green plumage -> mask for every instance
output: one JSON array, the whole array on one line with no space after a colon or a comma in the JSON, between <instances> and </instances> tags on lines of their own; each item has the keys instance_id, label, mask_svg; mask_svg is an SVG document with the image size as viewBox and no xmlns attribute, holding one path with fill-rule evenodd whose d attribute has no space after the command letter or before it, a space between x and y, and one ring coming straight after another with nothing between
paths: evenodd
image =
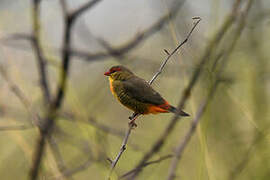
<instances>
[{"instance_id":1,"label":"green plumage","mask_svg":"<svg viewBox=\"0 0 270 180\"><path fill-rule=\"evenodd\" d=\"M178 113L183 116L187 116L189 115L181 110L180 111L170 105L162 98L160 94L153 89L146 81L140 78L135 75L128 69L122 66L113 66L109 71L104 74L109 76L111 90L112 92L122 104L132 110L136 113L143 114L162 112L169 112ZM156 107L158 109L152 109Z\"/></svg>"},{"instance_id":2,"label":"green plumage","mask_svg":"<svg viewBox=\"0 0 270 180\"><path fill-rule=\"evenodd\" d=\"M112 83L113 88L117 98L122 104L135 112L142 114L147 111L147 104L144 103L139 101L133 97L128 93L126 91L124 87L122 82L118 80L114 80Z\"/></svg>"},{"instance_id":3,"label":"green plumage","mask_svg":"<svg viewBox=\"0 0 270 180\"><path fill-rule=\"evenodd\" d=\"M165 101L158 92L157 92L144 80L136 76L132 73L127 71L122 71L118 72L112 73L110 78L112 78L111 84L114 92L119 101L124 105L135 112L142 114L144 114L149 109L147 109L149 105L160 105L165 103Z\"/></svg>"}]
</instances>

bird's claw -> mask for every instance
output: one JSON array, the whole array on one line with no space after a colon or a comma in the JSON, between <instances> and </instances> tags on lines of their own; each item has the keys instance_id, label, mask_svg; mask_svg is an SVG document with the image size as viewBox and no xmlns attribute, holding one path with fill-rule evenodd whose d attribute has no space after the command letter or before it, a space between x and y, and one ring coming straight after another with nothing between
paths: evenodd
<instances>
[{"instance_id":1,"label":"bird's claw","mask_svg":"<svg viewBox=\"0 0 270 180\"><path fill-rule=\"evenodd\" d=\"M134 129L138 126L137 125L134 121L131 120L129 123L129 125L130 125L132 129Z\"/></svg>"},{"instance_id":2,"label":"bird's claw","mask_svg":"<svg viewBox=\"0 0 270 180\"><path fill-rule=\"evenodd\" d=\"M137 123L136 125L135 120L137 119L138 115L138 113L133 113L129 118L130 120L129 124L131 127L133 129L137 127Z\"/></svg>"},{"instance_id":3,"label":"bird's claw","mask_svg":"<svg viewBox=\"0 0 270 180\"><path fill-rule=\"evenodd\" d=\"M130 117L129 115L129 119L132 120L135 118L136 120L136 115L137 117L138 113L133 113Z\"/></svg>"}]
</instances>

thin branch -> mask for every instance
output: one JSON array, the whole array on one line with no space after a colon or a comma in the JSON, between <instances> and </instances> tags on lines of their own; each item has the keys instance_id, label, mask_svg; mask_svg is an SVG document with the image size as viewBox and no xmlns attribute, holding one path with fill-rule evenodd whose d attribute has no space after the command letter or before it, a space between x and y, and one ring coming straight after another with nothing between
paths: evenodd
<instances>
[{"instance_id":1,"label":"thin branch","mask_svg":"<svg viewBox=\"0 0 270 180\"><path fill-rule=\"evenodd\" d=\"M80 15L87 10L88 10L93 7L97 3L95 3L90 6L91 5L87 4L85 6L81 7L72 13L69 14L66 10L66 7L63 7L64 15L64 32L63 49L66 50L62 52L62 66L60 74L60 81L57 90L57 94L55 98L51 104L50 103L49 109L47 113L47 117L43 120L45 120L44 124L41 128L41 134L38 140L35 151L34 156L34 160L30 173L30 179L33 180L37 179L38 175L38 173L41 162L43 156L45 144L45 139L50 136L51 133L54 127L56 116L57 118L57 112L61 107L66 90L66 87L69 70L70 60L70 54L69 50L71 45L71 34L73 26L75 21Z\"/></svg>"},{"instance_id":2,"label":"thin branch","mask_svg":"<svg viewBox=\"0 0 270 180\"><path fill-rule=\"evenodd\" d=\"M92 118L89 118L88 121L90 124L91 125L100 130L107 133L114 135L118 137L123 137L125 135L124 131L123 131L116 129L112 128L109 126L105 124L102 124L98 122Z\"/></svg>"},{"instance_id":3,"label":"thin branch","mask_svg":"<svg viewBox=\"0 0 270 180\"><path fill-rule=\"evenodd\" d=\"M0 73L1 75L7 83L9 88L16 96L27 109L28 111L30 108L31 104L28 100L25 95L19 87L13 82L9 76L7 71L5 67L3 66L5 65L0 64Z\"/></svg>"},{"instance_id":4,"label":"thin branch","mask_svg":"<svg viewBox=\"0 0 270 180\"><path fill-rule=\"evenodd\" d=\"M40 118L38 114L31 109L31 104L29 100L26 97L21 89L14 83L12 81L8 75L8 74L2 65L0 63L0 73L4 78L7 82L9 87L11 90L22 103L30 115L33 120L33 122L34 123L29 125L16 125L4 126L0 126L0 131L22 130L26 130L35 127L32 125L34 124L39 126L37 127L40 128L39 124L40 122ZM58 149L57 144L55 144L52 137L50 138L49 139L49 143L52 149L54 154L53 153L54 156L57 160L57 164L60 171L65 169L64 163Z\"/></svg>"},{"instance_id":5,"label":"thin branch","mask_svg":"<svg viewBox=\"0 0 270 180\"><path fill-rule=\"evenodd\" d=\"M69 178L73 175L90 167L93 163L93 158L91 157L89 157L85 162L72 169L68 169L68 170L62 172L62 173L65 177L69 177Z\"/></svg>"},{"instance_id":6,"label":"thin branch","mask_svg":"<svg viewBox=\"0 0 270 180\"><path fill-rule=\"evenodd\" d=\"M122 143L120 150L117 155L115 159L112 161L111 166L110 172L108 178L109 180L110 178L112 173L122 154L126 149L126 145L127 143L132 129L132 125L129 125L129 127L125 136Z\"/></svg>"},{"instance_id":7,"label":"thin branch","mask_svg":"<svg viewBox=\"0 0 270 180\"><path fill-rule=\"evenodd\" d=\"M119 57L123 56L135 48L152 35L157 32L164 27L169 20L175 18L178 12L178 11L182 6L186 0L175 0L172 7L170 12L161 17L160 19L143 31L139 33L122 45L118 46L120 48L113 48L111 47L115 47L110 45L110 49L107 48L108 52L101 52L91 53L83 51L65 47L59 50L62 52L67 50L71 57L72 56L80 58L87 61L93 61L104 60L104 59L112 57L112 56ZM71 21L77 17L76 14L81 14L80 11L84 8L80 8L77 10L73 11L73 13L70 13L69 17L72 17ZM101 1L94 0L95 3L91 3L91 7L95 5L96 3ZM65 0L61 0L62 7L63 5ZM28 39L28 36L25 36L25 39ZM90 2L86 4L90 6ZM104 45L106 44L108 45L109 43L102 44ZM24 37L20 37L21 40ZM59 51L58 49L57 52Z\"/></svg>"},{"instance_id":8,"label":"thin branch","mask_svg":"<svg viewBox=\"0 0 270 180\"><path fill-rule=\"evenodd\" d=\"M0 73L4 78L7 82L9 87L11 90L15 95L22 103L30 115L33 120L33 122L34 123L29 125L14 125L4 126L0 126L0 131L4 131L21 130L26 130L35 127L32 125L34 124L39 126L37 127L40 128L39 124L40 122L40 118L38 114L31 109L31 104L29 100L26 97L21 89L14 83L12 81L9 76L4 67L0 64ZM57 160L57 164L60 171L66 170L65 169L64 163L59 152L57 148L57 144L55 144L52 138L53 137L49 138L49 143L52 149L54 154L53 153L54 156Z\"/></svg>"},{"instance_id":9,"label":"thin branch","mask_svg":"<svg viewBox=\"0 0 270 180\"><path fill-rule=\"evenodd\" d=\"M179 10L182 6L186 0L176 0L171 4L173 4L171 9L170 12L161 17L160 19L142 32L137 34L136 36L120 47L116 49L112 49L108 52L100 52L91 54L91 53L80 51L74 50L70 50L72 55L75 56L79 57L88 61L91 61L100 59L104 59L112 56L112 54L115 56L122 56L126 54L130 51L137 47L138 45L148 38L153 34L157 32L162 28L163 28L166 23L171 19L175 18Z\"/></svg>"},{"instance_id":10,"label":"thin branch","mask_svg":"<svg viewBox=\"0 0 270 180\"><path fill-rule=\"evenodd\" d=\"M264 132L267 132L269 130L269 126L267 126L264 131L259 131L251 144L246 152L244 153L243 157L240 162L238 162L236 166L234 168L230 173L228 179L228 180L232 180L237 179L237 178L248 164L253 156L254 156L259 144L267 137L267 133Z\"/></svg>"},{"instance_id":11,"label":"thin branch","mask_svg":"<svg viewBox=\"0 0 270 180\"><path fill-rule=\"evenodd\" d=\"M247 17L248 12L251 7L253 0L249 0L246 8L243 15L242 15L238 26L234 35L233 41L231 43L226 52L220 67L217 71L216 74L216 80L214 84L210 90L208 96L205 101L204 101L200 107L194 120L192 123L190 128L183 140L180 141L179 145L176 150L175 155L175 156L172 161L171 164L169 171L168 180L172 180L175 178L175 174L177 167L178 164L182 156L184 150L191 138L194 133L197 126L201 117L205 111L211 99L216 91L218 84L219 83L221 78L221 74L224 70L231 54L231 53L235 47L236 43L240 37L245 25L245 21Z\"/></svg>"},{"instance_id":12,"label":"thin branch","mask_svg":"<svg viewBox=\"0 0 270 180\"><path fill-rule=\"evenodd\" d=\"M189 39L194 30L201 20L201 19L202 18L198 17L197 16L196 21L193 26L189 33L188 34L186 38L186 40L185 38L183 42L182 42L170 53L166 50L166 53L169 53L169 54L162 64L159 69L153 77L149 82L150 86L153 82L158 76L159 75L161 74L163 69L168 61L171 57L173 55L180 49L180 46L181 48L183 44L184 45Z\"/></svg>"},{"instance_id":13,"label":"thin branch","mask_svg":"<svg viewBox=\"0 0 270 180\"><path fill-rule=\"evenodd\" d=\"M10 125L8 126L0 126L0 131L6 131L21 130L25 130L30 129L34 127L33 125Z\"/></svg>"},{"instance_id":14,"label":"thin branch","mask_svg":"<svg viewBox=\"0 0 270 180\"><path fill-rule=\"evenodd\" d=\"M111 127L111 126L98 122L95 118L91 117L88 118L88 120L83 120L79 117L74 118L75 115L73 114L67 113L69 112L63 112L65 113L61 113L58 115L68 121L75 122L84 123L94 127L95 128L102 131L103 132L108 133L115 136L120 137L124 137L125 133L124 131L114 128Z\"/></svg>"},{"instance_id":15,"label":"thin branch","mask_svg":"<svg viewBox=\"0 0 270 180\"><path fill-rule=\"evenodd\" d=\"M40 118L39 118L38 114L33 111L32 111L31 107L31 103L23 92L18 85L13 82L9 76L7 70L6 72L6 68L1 64L0 65L0 73L7 83L9 88L11 91L19 100L23 105L29 114L30 114L31 118L31 123L37 125L38 125L39 121Z\"/></svg>"},{"instance_id":16,"label":"thin branch","mask_svg":"<svg viewBox=\"0 0 270 180\"><path fill-rule=\"evenodd\" d=\"M44 97L44 102L49 105L51 97L50 96L50 90L47 78L47 73L46 62L47 62L44 56L44 54L41 47L40 38L40 6L41 0L33 0L33 13L32 17L33 17L32 23L33 35L31 39L32 39L32 46L35 52L35 54L37 58L39 74L40 83L41 87Z\"/></svg>"},{"instance_id":17,"label":"thin branch","mask_svg":"<svg viewBox=\"0 0 270 180\"><path fill-rule=\"evenodd\" d=\"M84 153L89 154L89 157L83 162L75 167L71 168L67 168L65 165L64 161L61 157L61 152L60 154L59 148L55 139L52 139L54 140L48 143L52 143L53 149L56 148L53 152L54 152L55 156L61 159L58 159L58 167L61 173L61 175L58 175L54 176L51 178L49 179L62 179L62 177L65 177L67 179L72 179L72 176L77 173L86 169L90 166L91 166L93 161L95 160L93 157L93 155L91 149L88 149L87 152ZM73 136L68 135L69 137L67 138L73 138ZM65 137L68 134L64 133ZM50 140L51 138L47 139ZM61 133L63 133L62 131ZM78 142L77 140L76 142ZM59 129L58 130L59 132Z\"/></svg>"},{"instance_id":18,"label":"thin branch","mask_svg":"<svg viewBox=\"0 0 270 180\"><path fill-rule=\"evenodd\" d=\"M209 58L212 54L215 48L220 42L222 38L231 26L235 20L235 17L236 13L235 9L239 10L239 3L235 3L234 7L232 11L227 17L220 28L209 43L202 57L200 58L198 67L194 72L187 87L184 91L183 95L177 107L179 109L183 109L184 106L187 100L190 96L192 90L200 76L201 73L204 66L209 59ZM153 145L149 151L145 154L136 166L138 170L134 172L130 179L134 179L142 170L141 166L142 167L144 163L148 161L155 153L159 152L161 148L164 144L166 140L173 131L177 122L179 122L178 118L182 118L180 116L174 115L170 122L160 137Z\"/></svg>"},{"instance_id":19,"label":"thin branch","mask_svg":"<svg viewBox=\"0 0 270 180\"><path fill-rule=\"evenodd\" d=\"M180 48L181 47L187 42L190 36L194 30L195 28L201 20L202 19L198 19L194 24L187 36L185 40L178 45L171 54L167 56L161 65L157 73L155 73L153 77L148 83L151 85L156 78L161 74L165 66L168 61ZM123 141L122 145L118 154L114 160L113 161L112 166L111 164L111 169L109 174L108 179L110 179L110 177L115 167L123 152L125 151L127 142L131 132L132 127L133 128L132 124L130 124ZM135 119L140 115L135 113L134 113L130 118L132 123L133 121L134 123ZM137 167L136 169L138 170Z\"/></svg>"},{"instance_id":20,"label":"thin branch","mask_svg":"<svg viewBox=\"0 0 270 180\"><path fill-rule=\"evenodd\" d=\"M63 143L67 143L72 146L76 147L78 149L82 152L87 154L92 151L89 143L88 140L86 140L82 138L77 138L73 135L66 132L58 126L55 126L54 131L54 137L57 137L57 140Z\"/></svg>"},{"instance_id":21,"label":"thin branch","mask_svg":"<svg viewBox=\"0 0 270 180\"><path fill-rule=\"evenodd\" d=\"M171 166L169 171L168 180L173 180L175 177L175 173L178 163L182 156L184 150L191 138L195 131L200 119L205 111L206 109L206 108L210 102L216 91L218 83L218 81L216 81L213 86L209 92L208 97L204 100L200 106L198 111L194 119L191 123L191 126L189 130L186 134L183 140L181 138L181 140L178 147L176 149L175 155L172 161Z\"/></svg>"},{"instance_id":22,"label":"thin branch","mask_svg":"<svg viewBox=\"0 0 270 180\"><path fill-rule=\"evenodd\" d=\"M153 164L160 163L160 162L171 158L174 156L171 154L169 155L163 156L156 160L150 161L145 163L142 167L143 168L147 167L148 166ZM133 169L122 175L121 175L120 179L125 178L129 176L133 173L137 171L139 169L134 168L136 169Z\"/></svg>"},{"instance_id":23,"label":"thin branch","mask_svg":"<svg viewBox=\"0 0 270 180\"><path fill-rule=\"evenodd\" d=\"M103 0L93 0L91 1L90 1L86 3L83 5L82 5L77 9L71 12L70 15L72 18L78 18L81 14L87 10L92 8L100 2Z\"/></svg>"},{"instance_id":24,"label":"thin branch","mask_svg":"<svg viewBox=\"0 0 270 180\"><path fill-rule=\"evenodd\" d=\"M79 119L81 118L75 118L78 120L73 119L70 115L61 114L58 116L61 116L70 121L76 121L80 123L86 123L86 124L91 126L97 129L98 130L110 135L114 136L120 139L123 139L124 135L125 137L125 132L121 130L114 128L113 128L110 126L99 122L92 117L89 117L87 121L83 120ZM136 151L140 150L140 148L137 144L131 143L130 146L131 147Z\"/></svg>"},{"instance_id":25,"label":"thin branch","mask_svg":"<svg viewBox=\"0 0 270 180\"><path fill-rule=\"evenodd\" d=\"M26 97L20 87L13 83L8 74L2 65L0 63L0 73L4 78L7 82L9 87L11 90L15 95L22 103L30 115L33 120L33 122L34 123L29 125L14 125L4 126L0 126L0 131L22 130L26 130L35 127L32 125L34 124L39 126L37 127L40 128L39 124L40 122L40 118L38 114L31 109L31 104L29 100ZM54 154L53 154L55 158L56 156L57 162L57 164L60 171L65 169L64 163L59 152L57 148L57 144L53 143L52 138L50 138L49 141L49 143L52 149ZM61 166L60 168L60 166L58 162L60 162Z\"/></svg>"},{"instance_id":26,"label":"thin branch","mask_svg":"<svg viewBox=\"0 0 270 180\"><path fill-rule=\"evenodd\" d=\"M65 164L64 159L63 159L58 146L54 137L50 136L48 139L48 144L49 142L50 147L52 150L54 156L56 160L57 166L59 170L61 173L61 175L67 178L67 177L64 172L68 169L67 168ZM72 175L71 177L68 178L72 180Z\"/></svg>"},{"instance_id":27,"label":"thin branch","mask_svg":"<svg viewBox=\"0 0 270 180\"><path fill-rule=\"evenodd\" d=\"M57 109L61 106L62 100L64 96L66 85L66 80L68 76L70 60L70 56L71 38L71 33L75 20L84 12L89 9L90 9L99 2L102 0L94 0L90 2L85 4L86 5L82 6L73 12L71 13L65 12L68 13L64 15L65 24L65 28L63 44L62 59L63 59L62 63L62 67L60 75L60 81L58 89L56 98L53 105L55 109ZM62 11L65 11L64 6L63 8L64 10Z\"/></svg>"}]
</instances>

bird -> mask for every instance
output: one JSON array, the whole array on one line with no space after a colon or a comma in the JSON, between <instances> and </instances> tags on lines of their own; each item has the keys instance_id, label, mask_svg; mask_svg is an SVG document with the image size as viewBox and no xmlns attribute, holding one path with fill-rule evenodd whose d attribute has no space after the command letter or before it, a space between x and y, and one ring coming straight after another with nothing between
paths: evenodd
<instances>
[{"instance_id":1,"label":"bird","mask_svg":"<svg viewBox=\"0 0 270 180\"><path fill-rule=\"evenodd\" d=\"M109 77L110 89L112 93L122 105L133 111L136 114L140 114L144 115L148 114L169 113L175 113L181 116L189 116L189 114L179 109L178 109L171 105L156 91L143 79L137 76L130 70L126 67L121 65L115 65L117 66L112 66L109 70L104 73L104 75Z\"/></svg>"}]
</instances>

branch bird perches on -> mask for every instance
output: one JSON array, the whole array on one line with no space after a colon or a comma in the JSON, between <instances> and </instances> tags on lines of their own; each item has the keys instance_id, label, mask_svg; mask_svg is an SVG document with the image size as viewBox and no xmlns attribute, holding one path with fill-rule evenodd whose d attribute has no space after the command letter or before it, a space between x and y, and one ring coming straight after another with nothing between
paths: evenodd
<instances>
[{"instance_id":1,"label":"branch bird perches on","mask_svg":"<svg viewBox=\"0 0 270 180\"><path fill-rule=\"evenodd\" d=\"M128 141L132 129L134 124L133 123L140 114L138 114L134 113L129 119L130 119L132 123L129 123L129 126L120 148L120 150L117 155L115 159L113 160L111 164L111 167L108 178L109 180L111 176L115 167L119 160L126 148L126 145ZM169 59L187 42L191 35L194 30L201 20L201 18L199 17L197 17L192 19L196 20L196 21L185 39L184 40L184 41L179 44L165 59L161 65L159 69L148 83L151 85L154 81L161 73Z\"/></svg>"}]
</instances>

